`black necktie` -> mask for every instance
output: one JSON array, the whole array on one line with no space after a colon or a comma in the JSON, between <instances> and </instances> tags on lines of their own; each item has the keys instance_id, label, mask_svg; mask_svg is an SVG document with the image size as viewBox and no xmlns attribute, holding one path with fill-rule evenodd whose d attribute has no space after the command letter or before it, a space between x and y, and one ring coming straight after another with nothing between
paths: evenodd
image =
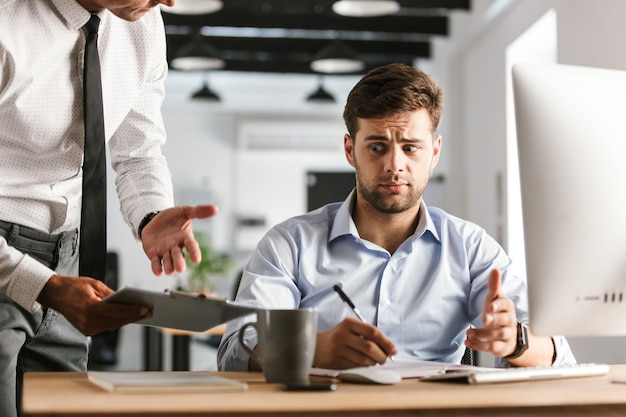
<instances>
[{"instance_id":1,"label":"black necktie","mask_svg":"<svg viewBox=\"0 0 626 417\"><path fill-rule=\"evenodd\" d=\"M106 270L106 166L104 123L100 66L97 45L98 31L100 20L95 13L84 27L86 31L86 40L84 60L84 117L85 131L83 173L82 205L80 235L79 272L80 276L87 276L104 281Z\"/></svg>"}]
</instances>

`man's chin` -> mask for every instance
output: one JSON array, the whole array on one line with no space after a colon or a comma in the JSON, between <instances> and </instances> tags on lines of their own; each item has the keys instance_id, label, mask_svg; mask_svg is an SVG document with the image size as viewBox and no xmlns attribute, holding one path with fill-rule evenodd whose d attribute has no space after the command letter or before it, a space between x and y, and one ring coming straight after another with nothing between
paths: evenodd
<instances>
[{"instance_id":1,"label":"man's chin","mask_svg":"<svg viewBox=\"0 0 626 417\"><path fill-rule=\"evenodd\" d=\"M383 213L390 214L395 214L404 212L410 209L416 205L406 201L379 201L376 205L377 210Z\"/></svg>"},{"instance_id":2,"label":"man's chin","mask_svg":"<svg viewBox=\"0 0 626 417\"><path fill-rule=\"evenodd\" d=\"M147 13L152 9L150 8L143 8L139 9L135 9L131 10L126 9L116 10L111 10L112 13L119 18L130 22L134 22L139 20Z\"/></svg>"}]
</instances>

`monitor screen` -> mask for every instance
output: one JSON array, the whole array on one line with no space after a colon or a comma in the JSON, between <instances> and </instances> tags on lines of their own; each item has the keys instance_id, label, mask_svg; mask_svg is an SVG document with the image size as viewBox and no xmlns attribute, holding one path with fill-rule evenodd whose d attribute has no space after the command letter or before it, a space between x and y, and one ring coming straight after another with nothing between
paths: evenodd
<instances>
[{"instance_id":1,"label":"monitor screen","mask_svg":"<svg viewBox=\"0 0 626 417\"><path fill-rule=\"evenodd\" d=\"M626 72L612 70L552 64L516 64L512 72L518 146L529 299L530 327L539 335L561 334L568 336L607 336L626 335Z\"/></svg>"}]
</instances>

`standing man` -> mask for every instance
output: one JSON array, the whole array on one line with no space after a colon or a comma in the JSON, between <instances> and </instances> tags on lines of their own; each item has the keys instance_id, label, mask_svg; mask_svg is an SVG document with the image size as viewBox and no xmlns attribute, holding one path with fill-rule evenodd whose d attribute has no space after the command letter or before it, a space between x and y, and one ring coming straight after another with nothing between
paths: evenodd
<instances>
[{"instance_id":1,"label":"standing man","mask_svg":"<svg viewBox=\"0 0 626 417\"><path fill-rule=\"evenodd\" d=\"M15 416L20 405L22 376L25 371L83 371L87 368L88 336L147 317L151 314L143 307L106 304L101 299L114 292L104 284L106 245L106 169L93 173L104 165L104 143L108 144L122 215L143 246L155 275L185 270L184 248L197 263L201 254L192 233L192 219L210 217L218 211L214 205L174 207L170 172L160 149L166 138L160 111L167 69L164 27L157 4L173 5L174 0L0 0L0 381L0 416ZM95 153L100 165L90 162L89 153ZM92 190L105 191L92 197Z\"/></svg>"},{"instance_id":2,"label":"standing man","mask_svg":"<svg viewBox=\"0 0 626 417\"><path fill-rule=\"evenodd\" d=\"M268 309L313 308L318 311L318 335L313 364L318 367L337 369L383 364L391 354L399 358L459 363L467 347L493 354L501 366L545 366L575 361L564 337L537 337L525 329L528 320L526 280L512 272L510 260L501 247L482 228L427 205L422 198L432 172L439 160L443 139L437 132L443 109L443 91L432 78L418 69L403 64L391 64L371 71L357 83L348 96L343 116L349 133L344 136L344 150L347 161L356 169L356 188L343 203L333 203L275 226L261 240L244 270L236 301ZM238 344L237 332L247 318L229 322L218 352L219 370L238 370L259 369L259 365ZM332 288L338 284L359 309L365 321L357 320ZM256 346L256 332L252 331L244 335L247 346Z\"/></svg>"}]
</instances>

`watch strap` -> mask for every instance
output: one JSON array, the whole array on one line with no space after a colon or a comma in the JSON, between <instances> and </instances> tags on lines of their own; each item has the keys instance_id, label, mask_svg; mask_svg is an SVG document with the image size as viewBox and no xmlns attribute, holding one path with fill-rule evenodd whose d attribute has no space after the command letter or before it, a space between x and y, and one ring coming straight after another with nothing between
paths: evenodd
<instances>
[{"instance_id":1,"label":"watch strap","mask_svg":"<svg viewBox=\"0 0 626 417\"><path fill-rule=\"evenodd\" d=\"M527 328L523 323L517 322L517 341L515 350L510 354L501 359L508 360L515 359L519 357L527 350L529 346L528 339L528 333Z\"/></svg>"},{"instance_id":2,"label":"watch strap","mask_svg":"<svg viewBox=\"0 0 626 417\"><path fill-rule=\"evenodd\" d=\"M138 229L138 235L141 240L143 230L147 224L161 211L155 211L150 213L149 213L145 216L144 217L140 223Z\"/></svg>"}]
</instances>

